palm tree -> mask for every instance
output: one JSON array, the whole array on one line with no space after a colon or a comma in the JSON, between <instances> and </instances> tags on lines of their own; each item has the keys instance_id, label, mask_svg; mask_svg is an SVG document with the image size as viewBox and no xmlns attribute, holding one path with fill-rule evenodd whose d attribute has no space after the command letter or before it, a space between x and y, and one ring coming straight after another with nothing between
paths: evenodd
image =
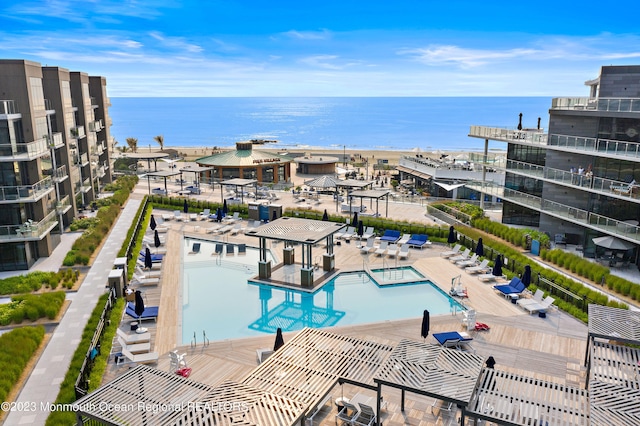
<instances>
[{"instance_id":1,"label":"palm tree","mask_svg":"<svg viewBox=\"0 0 640 426\"><path fill-rule=\"evenodd\" d=\"M130 137L131 138L127 138L126 141L129 147L133 153L137 152L137 146L138 140L139 139Z\"/></svg>"},{"instance_id":2,"label":"palm tree","mask_svg":"<svg viewBox=\"0 0 640 426\"><path fill-rule=\"evenodd\" d=\"M128 151L129 147L125 146L124 146L116 148L120 151L120 152L125 153Z\"/></svg>"},{"instance_id":3,"label":"palm tree","mask_svg":"<svg viewBox=\"0 0 640 426\"><path fill-rule=\"evenodd\" d=\"M154 139L160 146L160 150L163 151L164 147L164 136L162 135L157 135L159 136L155 136Z\"/></svg>"}]
</instances>

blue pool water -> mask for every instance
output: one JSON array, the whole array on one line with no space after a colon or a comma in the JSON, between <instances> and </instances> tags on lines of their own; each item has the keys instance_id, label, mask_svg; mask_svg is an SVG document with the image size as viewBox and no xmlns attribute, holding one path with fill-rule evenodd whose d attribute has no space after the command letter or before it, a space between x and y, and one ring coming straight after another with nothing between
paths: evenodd
<instances>
[{"instance_id":1,"label":"blue pool water","mask_svg":"<svg viewBox=\"0 0 640 426\"><path fill-rule=\"evenodd\" d=\"M187 345L193 338L195 332L200 342L203 329L210 341L255 336L274 332L279 327L286 331L293 331L308 327L316 328L357 324L421 317L424 309L428 309L432 315L449 313L452 309L463 310L464 308L412 268L406 267L395 270L371 271L380 285L365 272L341 273L313 294L270 286L247 281L257 274L258 250L248 247L246 255L210 256L214 249L213 243L203 242L199 254L189 254L193 240L185 239L184 251L182 343ZM381 282L389 279L390 275L400 280L416 279L415 283L397 285Z\"/></svg>"}]
</instances>

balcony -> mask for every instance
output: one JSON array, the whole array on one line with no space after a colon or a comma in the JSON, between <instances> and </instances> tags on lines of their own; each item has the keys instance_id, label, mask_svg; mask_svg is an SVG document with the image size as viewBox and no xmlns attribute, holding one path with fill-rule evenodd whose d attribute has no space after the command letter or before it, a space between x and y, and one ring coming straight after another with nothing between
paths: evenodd
<instances>
[{"instance_id":1,"label":"balcony","mask_svg":"<svg viewBox=\"0 0 640 426\"><path fill-rule=\"evenodd\" d=\"M89 122L88 125L89 131L93 132L97 132L101 131L103 127L102 122L102 120L95 120L97 121Z\"/></svg>"},{"instance_id":2,"label":"balcony","mask_svg":"<svg viewBox=\"0 0 640 426\"><path fill-rule=\"evenodd\" d=\"M604 112L623 112L640 113L640 98L553 98L551 110L584 110Z\"/></svg>"},{"instance_id":3,"label":"balcony","mask_svg":"<svg viewBox=\"0 0 640 426\"><path fill-rule=\"evenodd\" d=\"M20 143L0 144L0 162L25 161L31 161L49 153L49 145L46 138L27 143Z\"/></svg>"},{"instance_id":4,"label":"balcony","mask_svg":"<svg viewBox=\"0 0 640 426\"><path fill-rule=\"evenodd\" d=\"M506 157L504 154L500 154L490 153L486 155L479 153L469 153L469 161L473 163L483 165L492 168L504 169L506 166Z\"/></svg>"},{"instance_id":5,"label":"balcony","mask_svg":"<svg viewBox=\"0 0 640 426\"><path fill-rule=\"evenodd\" d=\"M104 166L99 166L97 169L97 175L99 178L103 178L106 175L105 168Z\"/></svg>"},{"instance_id":6,"label":"balcony","mask_svg":"<svg viewBox=\"0 0 640 426\"><path fill-rule=\"evenodd\" d=\"M5 118L6 120L7 116L17 115L19 116L20 114L18 111L14 101L12 100L0 100L0 117Z\"/></svg>"},{"instance_id":7,"label":"balcony","mask_svg":"<svg viewBox=\"0 0 640 426\"><path fill-rule=\"evenodd\" d=\"M52 174L52 177L54 181L59 183L67 179L68 177L67 169L66 165L62 165L62 166L57 168Z\"/></svg>"},{"instance_id":8,"label":"balcony","mask_svg":"<svg viewBox=\"0 0 640 426\"><path fill-rule=\"evenodd\" d=\"M547 145L547 134L540 131L522 130L518 130L503 128L497 128L481 126L471 126L470 129L469 136L485 139L489 139L498 141L509 142L528 143L545 146Z\"/></svg>"},{"instance_id":9,"label":"balcony","mask_svg":"<svg viewBox=\"0 0 640 426\"><path fill-rule=\"evenodd\" d=\"M32 185L12 186L6 186L0 187L0 204L35 202L55 189L51 177L46 177L37 183Z\"/></svg>"},{"instance_id":10,"label":"balcony","mask_svg":"<svg viewBox=\"0 0 640 426\"><path fill-rule=\"evenodd\" d=\"M64 146L64 142L63 138L62 133L58 132L52 134L54 148L58 149Z\"/></svg>"},{"instance_id":11,"label":"balcony","mask_svg":"<svg viewBox=\"0 0 640 426\"><path fill-rule=\"evenodd\" d=\"M87 166L89 163L89 158L87 153L85 153L80 155L79 160L80 165L83 167Z\"/></svg>"},{"instance_id":12,"label":"balcony","mask_svg":"<svg viewBox=\"0 0 640 426\"><path fill-rule=\"evenodd\" d=\"M70 210L71 209L70 196L68 195L64 197L61 200L56 203L55 207L58 214L64 214Z\"/></svg>"},{"instance_id":13,"label":"balcony","mask_svg":"<svg viewBox=\"0 0 640 426\"><path fill-rule=\"evenodd\" d=\"M37 222L30 220L20 225L6 225L0 226L0 241L5 242L38 241L43 239L58 224L57 217L57 212L54 210L47 214L41 221Z\"/></svg>"},{"instance_id":14,"label":"balcony","mask_svg":"<svg viewBox=\"0 0 640 426\"><path fill-rule=\"evenodd\" d=\"M618 220L598 214L559 203L554 201L548 200L508 188L505 188L503 199L535 210L545 214L590 228L606 234L615 236L640 245L640 226L634 225Z\"/></svg>"},{"instance_id":15,"label":"balcony","mask_svg":"<svg viewBox=\"0 0 640 426\"><path fill-rule=\"evenodd\" d=\"M91 180L90 178L86 178L82 183L77 182L75 183L75 187L76 193L81 192L86 193L90 191L92 189Z\"/></svg>"},{"instance_id":16,"label":"balcony","mask_svg":"<svg viewBox=\"0 0 640 426\"><path fill-rule=\"evenodd\" d=\"M96 108L99 107L96 97L90 97L90 102L92 107Z\"/></svg>"},{"instance_id":17,"label":"balcony","mask_svg":"<svg viewBox=\"0 0 640 426\"><path fill-rule=\"evenodd\" d=\"M70 133L72 138L77 139L82 139L82 138L86 137L85 129L84 126L78 126L70 129Z\"/></svg>"}]
</instances>

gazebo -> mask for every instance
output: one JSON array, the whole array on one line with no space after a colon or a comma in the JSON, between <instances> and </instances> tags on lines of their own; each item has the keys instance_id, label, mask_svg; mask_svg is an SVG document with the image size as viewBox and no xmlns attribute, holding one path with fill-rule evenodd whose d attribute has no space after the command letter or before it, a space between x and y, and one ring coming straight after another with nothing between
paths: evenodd
<instances>
[{"instance_id":1,"label":"gazebo","mask_svg":"<svg viewBox=\"0 0 640 426\"><path fill-rule=\"evenodd\" d=\"M148 170L151 170L150 164L152 160L154 163L154 170L157 171L157 160L167 158L170 156L168 153L157 152L153 153L135 152L137 153L124 153L123 155L127 158L138 160L146 160L148 163Z\"/></svg>"}]
</instances>

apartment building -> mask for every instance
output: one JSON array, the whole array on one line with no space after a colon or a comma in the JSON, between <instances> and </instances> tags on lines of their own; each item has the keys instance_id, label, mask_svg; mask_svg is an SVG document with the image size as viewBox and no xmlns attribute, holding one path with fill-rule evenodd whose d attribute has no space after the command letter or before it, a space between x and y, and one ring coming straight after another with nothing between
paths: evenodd
<instances>
[{"instance_id":1,"label":"apartment building","mask_svg":"<svg viewBox=\"0 0 640 426\"><path fill-rule=\"evenodd\" d=\"M506 162L501 165L506 171L504 187L483 183L482 190L500 196L503 200L503 223L533 227L549 233L552 239L582 246L585 256L592 257L602 254L606 247L596 246L592 239L603 236L613 236L624 249L619 250L632 263L638 264L640 237L640 187L635 184L640 181L640 66L604 66L599 77L585 83L590 91L588 97L572 98L554 98L549 112L548 133L538 129L513 129L472 126L469 136L484 139L486 148L491 140L509 143ZM496 162L486 163L495 166Z\"/></svg>"},{"instance_id":2,"label":"apartment building","mask_svg":"<svg viewBox=\"0 0 640 426\"><path fill-rule=\"evenodd\" d=\"M111 180L109 119L108 112L109 101L106 95L106 81L101 77L90 77L86 74L57 67L42 67L39 63L22 60L0 60L0 205L0 271L28 269L38 258L49 256L60 241L60 233L97 195L102 185Z\"/></svg>"}]
</instances>

